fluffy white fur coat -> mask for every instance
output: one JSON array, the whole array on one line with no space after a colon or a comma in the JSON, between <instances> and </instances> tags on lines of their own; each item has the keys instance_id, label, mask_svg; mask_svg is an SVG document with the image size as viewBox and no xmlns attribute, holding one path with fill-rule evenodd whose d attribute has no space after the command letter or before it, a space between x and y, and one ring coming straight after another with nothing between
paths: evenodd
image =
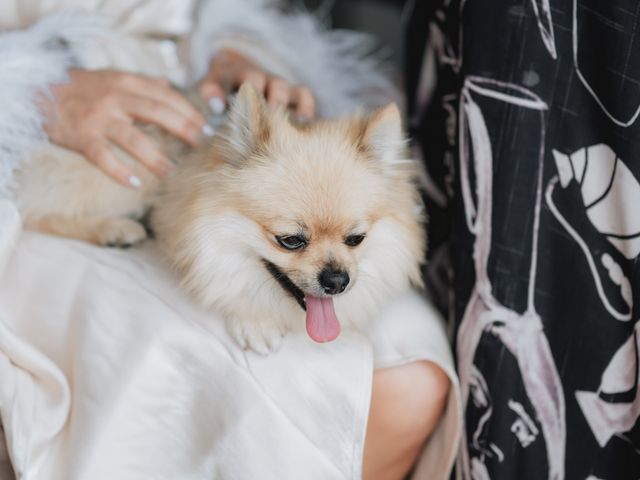
<instances>
[{"instance_id":1,"label":"fluffy white fur coat","mask_svg":"<svg viewBox=\"0 0 640 480\"><path fill-rule=\"evenodd\" d=\"M38 95L47 95L47 85L63 82L67 79L67 69L76 63L73 46L79 44L86 36L99 34L102 30L101 22L92 16L68 13L62 13L43 19L27 30L7 32L0 36L0 197L8 197L13 174L20 161L28 156L29 152L39 147L47 139L42 129L42 117L38 105Z\"/></svg>"}]
</instances>

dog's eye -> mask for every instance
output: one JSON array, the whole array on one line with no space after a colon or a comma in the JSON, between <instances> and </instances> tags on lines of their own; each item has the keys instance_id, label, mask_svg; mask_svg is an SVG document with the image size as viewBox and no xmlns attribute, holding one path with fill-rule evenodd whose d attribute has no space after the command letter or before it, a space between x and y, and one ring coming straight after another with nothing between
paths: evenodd
<instances>
[{"instance_id":1,"label":"dog's eye","mask_svg":"<svg viewBox=\"0 0 640 480\"><path fill-rule=\"evenodd\" d=\"M345 244L351 247L354 247L359 245L364 240L365 236L366 235L351 235L345 238Z\"/></svg>"},{"instance_id":2,"label":"dog's eye","mask_svg":"<svg viewBox=\"0 0 640 480\"><path fill-rule=\"evenodd\" d=\"M290 250L298 250L304 248L307 244L307 240L303 237L295 235L290 236L277 236L276 239L279 244L284 248Z\"/></svg>"}]
</instances>

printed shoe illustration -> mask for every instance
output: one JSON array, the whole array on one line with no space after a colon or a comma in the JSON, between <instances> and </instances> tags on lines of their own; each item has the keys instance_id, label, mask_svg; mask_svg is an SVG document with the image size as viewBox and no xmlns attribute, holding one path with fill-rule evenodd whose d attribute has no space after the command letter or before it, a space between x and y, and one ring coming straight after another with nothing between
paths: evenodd
<instances>
[{"instance_id":1,"label":"printed shoe illustration","mask_svg":"<svg viewBox=\"0 0 640 480\"><path fill-rule=\"evenodd\" d=\"M631 285L624 269L640 254L640 217L635 209L629 209L628 205L640 205L640 184L629 169L608 145L599 144L580 149L568 155L554 150L553 154L558 172L558 180L552 180L547 190L547 203L552 213L582 249L593 276L598 293L604 306L613 317L621 321L630 321L633 304ZM558 181L562 189L569 191L572 180L577 183L580 197L578 201L593 228L591 232L586 232L578 226L584 223L579 215L570 216L564 213L554 194Z\"/></svg>"},{"instance_id":2,"label":"printed shoe illustration","mask_svg":"<svg viewBox=\"0 0 640 480\"><path fill-rule=\"evenodd\" d=\"M638 385L640 373L640 360L639 356L640 346L640 323L638 323L627 341L617 350L604 372L597 392L577 391L575 395L579 405L596 439L601 447L605 446L614 435L624 434L632 429L640 416L640 395L638 395Z\"/></svg>"},{"instance_id":3,"label":"printed shoe illustration","mask_svg":"<svg viewBox=\"0 0 640 480\"><path fill-rule=\"evenodd\" d=\"M553 59L557 59L557 53L555 39L555 35L550 4L550 0L531 0L543 43Z\"/></svg>"},{"instance_id":4,"label":"printed shoe illustration","mask_svg":"<svg viewBox=\"0 0 640 480\"><path fill-rule=\"evenodd\" d=\"M481 77L468 76L463 87L459 121L460 167L461 190L466 222L470 233L475 236L473 258L476 279L458 329L457 340L458 365L463 408L469 414L483 405L474 361L483 337L502 343L506 350L504 359L511 358L522 377L523 397L531 407L526 417L511 399L500 397L500 405L490 404L502 412L510 411L519 418L512 424L500 423L509 429L508 437L519 443L518 457L540 458L540 453L532 454L533 442L542 447L546 455L547 471L546 480L564 480L566 434L564 393L542 321L534 305L543 176L546 103L533 92L518 85ZM461 443L469 448L462 448L458 459L456 475L459 480L486 480L489 470L501 471L505 478L512 478L506 470L509 462L502 462L503 450L498 446L481 442L485 424L491 421L493 408L489 408L481 416L474 415L474 423L467 424ZM511 261L511 253L496 248L491 227L495 224L501 225L500 235L518 242L523 251L530 251L508 275L492 274L491 260L498 253L505 262ZM520 128L516 131L495 121L506 108L518 115ZM534 181L518 174L517 165L533 165ZM510 182L519 195L509 200L510 189L493 189L493 183ZM495 155L493 140L502 136L513 139L509 146L499 143L500 155ZM507 204L516 211L533 213L504 221L509 212L501 206ZM535 146L529 149L518 148L526 141L519 141L519 135L527 135L526 143ZM495 161L501 157L511 159L496 168ZM536 419L535 434L527 419ZM510 283L511 293L506 295L505 285Z\"/></svg>"}]
</instances>

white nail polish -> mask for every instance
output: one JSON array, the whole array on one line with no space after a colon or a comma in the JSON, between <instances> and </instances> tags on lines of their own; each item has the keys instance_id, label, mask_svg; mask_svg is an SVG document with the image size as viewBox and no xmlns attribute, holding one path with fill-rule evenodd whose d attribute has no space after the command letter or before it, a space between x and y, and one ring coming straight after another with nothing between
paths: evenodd
<instances>
[{"instance_id":1,"label":"white nail polish","mask_svg":"<svg viewBox=\"0 0 640 480\"><path fill-rule=\"evenodd\" d=\"M212 97L209 101L209 106L211 110L215 115L219 115L223 113L225 110L225 104L223 100L218 97Z\"/></svg>"},{"instance_id":2,"label":"white nail polish","mask_svg":"<svg viewBox=\"0 0 640 480\"><path fill-rule=\"evenodd\" d=\"M202 132L204 136L210 137L214 136L215 132L215 131L210 125L206 124L202 127Z\"/></svg>"},{"instance_id":3,"label":"white nail polish","mask_svg":"<svg viewBox=\"0 0 640 480\"><path fill-rule=\"evenodd\" d=\"M132 175L128 177L129 184L134 187L136 188L140 188L142 185L140 178L134 175Z\"/></svg>"}]
</instances>

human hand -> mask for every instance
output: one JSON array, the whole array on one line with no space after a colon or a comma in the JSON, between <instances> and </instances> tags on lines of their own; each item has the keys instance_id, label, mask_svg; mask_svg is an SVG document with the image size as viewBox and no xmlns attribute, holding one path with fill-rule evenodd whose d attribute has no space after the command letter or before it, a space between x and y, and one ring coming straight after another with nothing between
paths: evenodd
<instances>
[{"instance_id":1,"label":"human hand","mask_svg":"<svg viewBox=\"0 0 640 480\"><path fill-rule=\"evenodd\" d=\"M44 100L44 110L46 115L45 130L54 143L79 152L98 168L123 185L136 188L141 187L141 180L134 173L133 169L118 159L111 149L112 144L118 146L144 165L159 178L165 178L173 168L173 164L160 150L155 142L134 125L136 121L157 125L178 138L190 144L196 144L202 134L212 134L201 114L179 93L172 88L167 80L108 70L70 70L70 82L52 87L52 98Z\"/></svg>"},{"instance_id":2,"label":"human hand","mask_svg":"<svg viewBox=\"0 0 640 480\"><path fill-rule=\"evenodd\" d=\"M298 120L304 121L315 117L315 101L313 93L308 87L292 85L284 79L269 73L242 55L232 50L223 50L211 59L208 73L198 84L199 93L208 101L213 113L219 114L224 111L226 103L226 94L238 89L242 83L247 82L252 83L265 97L268 104L272 106L281 106L289 108L294 112Z\"/></svg>"}]
</instances>

